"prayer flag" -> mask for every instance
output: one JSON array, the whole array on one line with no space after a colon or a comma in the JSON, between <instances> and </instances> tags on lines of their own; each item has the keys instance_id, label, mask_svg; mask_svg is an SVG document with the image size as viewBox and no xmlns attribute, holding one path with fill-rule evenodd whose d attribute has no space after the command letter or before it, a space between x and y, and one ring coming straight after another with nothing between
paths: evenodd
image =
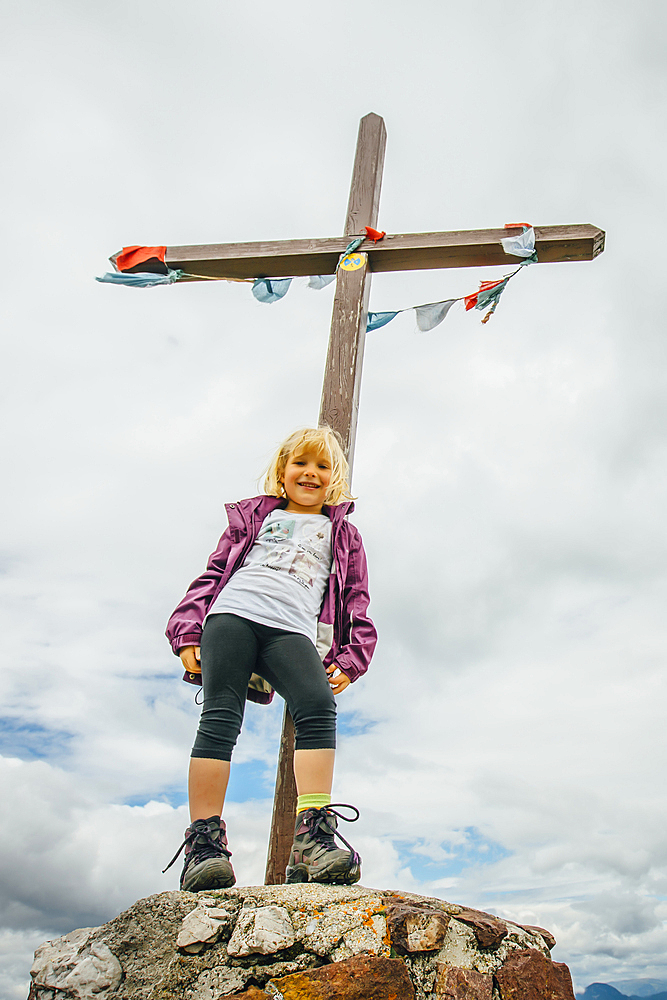
<instances>
[{"instance_id":1,"label":"prayer flag","mask_svg":"<svg viewBox=\"0 0 667 1000\"><path fill-rule=\"evenodd\" d=\"M479 309L484 307L484 303L487 299L482 299L482 305L478 304L479 298L483 293L487 294L500 285L504 287L508 279L506 278L495 281L481 281L479 290L476 292L464 297L465 307L466 311L475 308Z\"/></svg>"},{"instance_id":2,"label":"prayer flag","mask_svg":"<svg viewBox=\"0 0 667 1000\"><path fill-rule=\"evenodd\" d=\"M414 307L416 315L418 329L422 332L427 332L433 329L443 321L451 307L458 299L450 299L439 302L426 304Z\"/></svg>"},{"instance_id":3,"label":"prayer flag","mask_svg":"<svg viewBox=\"0 0 667 1000\"><path fill-rule=\"evenodd\" d=\"M96 277L97 282L110 283L135 287L152 287L158 285L165 285L174 283L185 273L181 270L173 270L169 269L166 274L144 273L107 272L102 277Z\"/></svg>"},{"instance_id":4,"label":"prayer flag","mask_svg":"<svg viewBox=\"0 0 667 1000\"><path fill-rule=\"evenodd\" d=\"M535 233L533 227L528 227L519 235L501 239L505 253L526 258L532 257L535 253ZM537 259L535 254L535 261Z\"/></svg>"},{"instance_id":5,"label":"prayer flag","mask_svg":"<svg viewBox=\"0 0 667 1000\"><path fill-rule=\"evenodd\" d=\"M313 275L309 277L308 284L308 288L319 290L325 287L336 279L336 274L330 275Z\"/></svg>"},{"instance_id":6,"label":"prayer flag","mask_svg":"<svg viewBox=\"0 0 667 1000\"><path fill-rule=\"evenodd\" d=\"M153 247L135 246L125 247L109 259L118 271L126 273L148 273L167 274L168 270L165 260L166 246Z\"/></svg>"},{"instance_id":7,"label":"prayer flag","mask_svg":"<svg viewBox=\"0 0 667 1000\"><path fill-rule=\"evenodd\" d=\"M353 239L349 243L341 256L341 259L360 247L360 246L364 241L366 237L362 236Z\"/></svg>"},{"instance_id":8,"label":"prayer flag","mask_svg":"<svg viewBox=\"0 0 667 1000\"><path fill-rule=\"evenodd\" d=\"M260 302L265 303L273 303L285 296L291 284L292 278L275 279L263 278L257 278L253 284L252 289L253 296Z\"/></svg>"},{"instance_id":9,"label":"prayer flag","mask_svg":"<svg viewBox=\"0 0 667 1000\"><path fill-rule=\"evenodd\" d=\"M481 310L492 304L494 310L500 297L506 286L509 280L509 276L498 282L482 282L482 286L486 285L487 287L481 287L477 295L476 309Z\"/></svg>"},{"instance_id":10,"label":"prayer flag","mask_svg":"<svg viewBox=\"0 0 667 1000\"><path fill-rule=\"evenodd\" d=\"M369 311L368 315L366 331L370 331L381 328L391 321L402 310L391 312L381 312L375 313Z\"/></svg>"}]
</instances>

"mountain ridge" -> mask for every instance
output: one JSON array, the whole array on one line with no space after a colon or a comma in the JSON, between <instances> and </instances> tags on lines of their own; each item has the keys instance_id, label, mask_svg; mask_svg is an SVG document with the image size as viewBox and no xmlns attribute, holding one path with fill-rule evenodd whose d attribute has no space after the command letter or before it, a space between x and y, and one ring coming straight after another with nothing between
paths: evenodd
<instances>
[{"instance_id":1,"label":"mountain ridge","mask_svg":"<svg viewBox=\"0 0 667 1000\"><path fill-rule=\"evenodd\" d=\"M615 984L596 982L589 985L584 992L576 995L578 1000L667 1000L667 981L652 979L634 979L619 981ZM623 991L618 987L624 987Z\"/></svg>"}]
</instances>

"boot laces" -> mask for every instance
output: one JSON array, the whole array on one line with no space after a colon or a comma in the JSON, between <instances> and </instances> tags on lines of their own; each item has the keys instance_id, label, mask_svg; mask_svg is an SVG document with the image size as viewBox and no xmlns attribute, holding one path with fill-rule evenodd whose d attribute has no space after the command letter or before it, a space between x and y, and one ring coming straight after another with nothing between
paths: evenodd
<instances>
[{"instance_id":1,"label":"boot laces","mask_svg":"<svg viewBox=\"0 0 667 1000\"><path fill-rule=\"evenodd\" d=\"M309 810L310 815L303 819L307 825L311 837L329 850L335 850L339 849L334 839L335 835L348 848L351 854L351 864L360 864L360 857L349 842L344 838L335 825L330 825L330 817L337 817L347 822L354 822L358 820L360 815L359 810L353 805L341 803L335 803L317 809ZM338 812L335 807L353 810L356 815L350 817Z\"/></svg>"},{"instance_id":2,"label":"boot laces","mask_svg":"<svg viewBox=\"0 0 667 1000\"><path fill-rule=\"evenodd\" d=\"M198 863L209 858L219 857L222 853L228 858L232 857L230 852L223 841L224 829L220 820L219 837L214 839L207 821L198 821L202 824L195 826L196 820L186 831L184 840L176 853L162 873L166 872L175 862L183 850L188 845L192 845L187 860L189 865L193 860Z\"/></svg>"}]
</instances>

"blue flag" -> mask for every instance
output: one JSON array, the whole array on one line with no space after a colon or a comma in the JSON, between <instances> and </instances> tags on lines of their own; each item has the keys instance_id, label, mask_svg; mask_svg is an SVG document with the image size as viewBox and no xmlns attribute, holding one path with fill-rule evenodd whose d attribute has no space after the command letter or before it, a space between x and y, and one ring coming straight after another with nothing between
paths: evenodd
<instances>
[{"instance_id":1,"label":"blue flag","mask_svg":"<svg viewBox=\"0 0 667 1000\"><path fill-rule=\"evenodd\" d=\"M252 289L253 296L260 302L265 303L273 303L285 296L291 284L292 278L275 279L263 278L257 278L253 284Z\"/></svg>"},{"instance_id":2,"label":"blue flag","mask_svg":"<svg viewBox=\"0 0 667 1000\"><path fill-rule=\"evenodd\" d=\"M376 313L370 312L368 314L367 326L366 328L368 332L382 327L389 323L401 310L391 312L380 312Z\"/></svg>"}]
</instances>

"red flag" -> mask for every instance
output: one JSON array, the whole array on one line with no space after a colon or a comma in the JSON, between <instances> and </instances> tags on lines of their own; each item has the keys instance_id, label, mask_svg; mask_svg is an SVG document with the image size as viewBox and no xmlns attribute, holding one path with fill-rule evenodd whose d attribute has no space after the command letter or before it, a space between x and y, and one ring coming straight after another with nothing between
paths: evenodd
<instances>
[{"instance_id":1,"label":"red flag","mask_svg":"<svg viewBox=\"0 0 667 1000\"><path fill-rule=\"evenodd\" d=\"M131 273L144 272L166 274L168 270L165 262L166 246L151 247L139 246L129 246L124 248L109 259L119 272Z\"/></svg>"},{"instance_id":2,"label":"red flag","mask_svg":"<svg viewBox=\"0 0 667 1000\"><path fill-rule=\"evenodd\" d=\"M367 236L367 238L373 240L374 243L382 239L387 233L383 231L381 232L376 230L371 227L365 225L365 229Z\"/></svg>"}]
</instances>

